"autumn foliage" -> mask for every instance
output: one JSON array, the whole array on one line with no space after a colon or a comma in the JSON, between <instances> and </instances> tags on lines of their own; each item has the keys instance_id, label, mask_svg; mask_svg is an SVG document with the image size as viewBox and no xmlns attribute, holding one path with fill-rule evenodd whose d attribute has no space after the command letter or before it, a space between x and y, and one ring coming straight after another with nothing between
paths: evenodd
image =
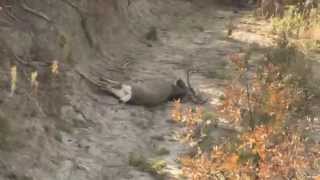
<instances>
[{"instance_id":1,"label":"autumn foliage","mask_svg":"<svg viewBox=\"0 0 320 180\"><path fill-rule=\"evenodd\" d=\"M190 107L183 107L180 101L181 100L178 100L174 102L174 105L171 112L171 117L175 122L184 124L185 128L185 130L181 137L182 140L192 143L194 139L194 134L195 136L198 126L198 125L202 123L202 110L199 106L194 109Z\"/></svg>"},{"instance_id":2,"label":"autumn foliage","mask_svg":"<svg viewBox=\"0 0 320 180\"><path fill-rule=\"evenodd\" d=\"M320 160L320 153L311 149L315 149L320 148L315 144L307 144L301 134L297 127L299 127L293 119L302 118L293 116L301 110L304 105L307 96L305 87L298 83L294 73L286 69L292 65L281 62L274 62L267 58L256 67L249 66L248 60L249 56L241 54L234 54L230 56L231 63L236 67L237 74L231 84L225 88L224 96L221 100L221 104L217 108L220 117L236 125L247 126L247 131L240 133L236 142L226 142L217 146L212 147L209 151L203 151L199 148L198 152L194 155L187 155L180 158L184 175L189 179L195 180L230 179L265 179L286 178L305 179L309 177L315 177L308 174L310 170L320 171L319 167L314 165ZM199 127L199 123L207 123L201 119L201 111L192 111L188 107L185 111L178 100L173 108L172 115L173 119L184 124L190 129L188 137L196 137L191 133L195 133L194 128Z\"/></svg>"}]
</instances>

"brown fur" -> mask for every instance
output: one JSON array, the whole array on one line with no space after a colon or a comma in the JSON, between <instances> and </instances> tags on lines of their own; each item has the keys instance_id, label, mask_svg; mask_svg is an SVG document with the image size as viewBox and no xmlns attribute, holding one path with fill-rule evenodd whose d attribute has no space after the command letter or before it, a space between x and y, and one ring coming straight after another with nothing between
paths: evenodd
<instances>
[{"instance_id":1,"label":"brown fur","mask_svg":"<svg viewBox=\"0 0 320 180\"><path fill-rule=\"evenodd\" d=\"M125 103L136 105L141 105L149 107L159 105L167 101L177 99L181 99L188 95L189 87L187 87L185 83L180 79L174 83L161 79L156 79L144 81L143 83L129 84L124 84L104 78L99 78L98 80L94 78L87 74L77 70L76 72L80 74L84 78L99 88L99 89L112 95L121 101Z\"/></svg>"},{"instance_id":2,"label":"brown fur","mask_svg":"<svg viewBox=\"0 0 320 180\"><path fill-rule=\"evenodd\" d=\"M154 81L148 81L144 82L144 83L131 85L132 89L132 95L131 99L127 102L129 104L149 106L155 106L163 103L170 100L182 98L187 95L187 87L182 80L179 80L174 84L164 80L160 80Z\"/></svg>"}]
</instances>

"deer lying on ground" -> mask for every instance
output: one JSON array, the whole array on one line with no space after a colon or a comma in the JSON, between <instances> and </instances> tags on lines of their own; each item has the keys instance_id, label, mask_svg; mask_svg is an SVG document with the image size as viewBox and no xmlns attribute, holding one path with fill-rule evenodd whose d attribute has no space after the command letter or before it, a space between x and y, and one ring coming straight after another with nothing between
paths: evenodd
<instances>
[{"instance_id":1,"label":"deer lying on ground","mask_svg":"<svg viewBox=\"0 0 320 180\"><path fill-rule=\"evenodd\" d=\"M157 79L147 80L141 83L132 83L130 84L122 83L104 78L95 79L84 73L77 71L80 75L96 86L101 90L106 92L114 96L121 102L134 105L140 105L148 107L151 107L159 105L168 101L180 99L189 98L193 102L198 104L202 104L206 102L206 100L202 100L202 98L197 95L194 90L191 86L189 78L191 71L188 71L187 78L187 85L183 80L179 79L174 82L169 82L171 81L161 79Z\"/></svg>"}]
</instances>

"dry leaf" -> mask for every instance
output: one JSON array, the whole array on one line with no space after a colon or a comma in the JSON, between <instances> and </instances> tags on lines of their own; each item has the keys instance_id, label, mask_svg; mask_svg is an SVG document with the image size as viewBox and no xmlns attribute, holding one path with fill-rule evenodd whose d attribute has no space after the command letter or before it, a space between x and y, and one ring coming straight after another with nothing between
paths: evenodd
<instances>
[{"instance_id":1,"label":"dry leaf","mask_svg":"<svg viewBox=\"0 0 320 180\"><path fill-rule=\"evenodd\" d=\"M51 72L55 75L57 75L59 72L59 65L57 60L54 60L51 66Z\"/></svg>"},{"instance_id":2,"label":"dry leaf","mask_svg":"<svg viewBox=\"0 0 320 180\"><path fill-rule=\"evenodd\" d=\"M12 97L16 89L17 79L17 69L16 65L15 65L11 67L11 95Z\"/></svg>"}]
</instances>

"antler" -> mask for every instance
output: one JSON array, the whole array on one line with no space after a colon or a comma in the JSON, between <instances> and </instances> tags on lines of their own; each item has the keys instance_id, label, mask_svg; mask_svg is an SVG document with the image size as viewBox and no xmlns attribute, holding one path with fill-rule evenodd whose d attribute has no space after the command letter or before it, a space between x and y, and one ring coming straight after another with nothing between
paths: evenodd
<instances>
[{"instance_id":1,"label":"antler","mask_svg":"<svg viewBox=\"0 0 320 180\"><path fill-rule=\"evenodd\" d=\"M203 104L207 102L209 100L207 99L203 99L199 94L198 96L194 89L191 85L190 81L190 77L192 73L198 73L201 71L193 69L189 69L187 72L187 85L189 90L191 94L191 101L196 104Z\"/></svg>"}]
</instances>

